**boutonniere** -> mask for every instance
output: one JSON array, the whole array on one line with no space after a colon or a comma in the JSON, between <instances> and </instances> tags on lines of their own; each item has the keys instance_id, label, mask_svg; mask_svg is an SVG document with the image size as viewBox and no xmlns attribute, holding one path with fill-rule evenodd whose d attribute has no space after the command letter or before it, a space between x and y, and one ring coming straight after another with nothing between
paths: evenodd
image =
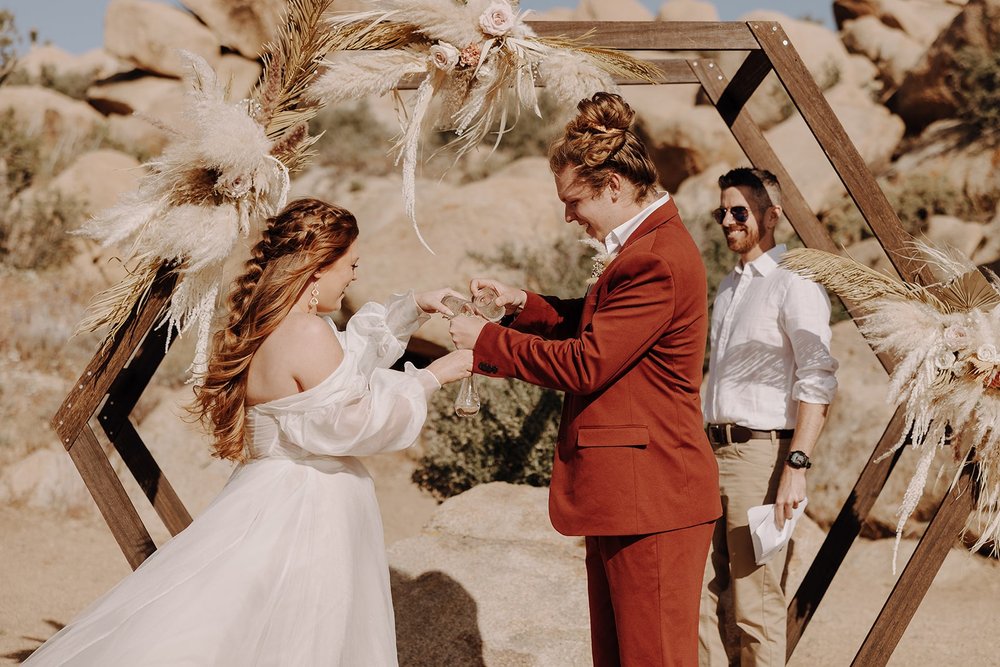
<instances>
[{"instance_id":1,"label":"boutonniere","mask_svg":"<svg viewBox=\"0 0 1000 667\"><path fill-rule=\"evenodd\" d=\"M591 276L586 282L587 285L594 285L607 267L617 255L617 251L609 253L604 243L592 238L580 239L582 243L594 249L595 253L593 259L593 264Z\"/></svg>"}]
</instances>

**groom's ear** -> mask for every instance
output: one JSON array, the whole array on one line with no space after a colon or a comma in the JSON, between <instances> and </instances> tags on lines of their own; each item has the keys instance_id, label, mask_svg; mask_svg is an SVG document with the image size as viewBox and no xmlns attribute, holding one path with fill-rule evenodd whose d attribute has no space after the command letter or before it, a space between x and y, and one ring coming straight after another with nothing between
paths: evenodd
<instances>
[{"instance_id":1,"label":"groom's ear","mask_svg":"<svg viewBox=\"0 0 1000 667\"><path fill-rule=\"evenodd\" d=\"M617 172L612 172L609 178L607 185L613 202L617 202L622 193L622 178Z\"/></svg>"}]
</instances>

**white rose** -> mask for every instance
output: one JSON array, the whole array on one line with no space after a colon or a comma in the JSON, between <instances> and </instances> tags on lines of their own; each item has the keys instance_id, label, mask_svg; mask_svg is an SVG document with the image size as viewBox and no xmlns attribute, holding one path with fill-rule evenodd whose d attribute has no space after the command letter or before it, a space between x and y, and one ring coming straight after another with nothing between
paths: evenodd
<instances>
[{"instance_id":1,"label":"white rose","mask_svg":"<svg viewBox=\"0 0 1000 667\"><path fill-rule=\"evenodd\" d=\"M979 360L986 363L993 363L997 361L997 348L991 344L984 344L977 347L976 355Z\"/></svg>"},{"instance_id":2,"label":"white rose","mask_svg":"<svg viewBox=\"0 0 1000 667\"><path fill-rule=\"evenodd\" d=\"M479 22L482 29L485 34L496 36L503 36L510 32L514 26L515 16L513 11L509 3L503 0L499 0L492 3L480 17Z\"/></svg>"},{"instance_id":3,"label":"white rose","mask_svg":"<svg viewBox=\"0 0 1000 667\"><path fill-rule=\"evenodd\" d=\"M438 68L445 71L450 71L458 64L460 56L460 51L454 46L445 42L439 42L431 47L430 52L430 58L434 65Z\"/></svg>"},{"instance_id":4,"label":"white rose","mask_svg":"<svg viewBox=\"0 0 1000 667\"><path fill-rule=\"evenodd\" d=\"M950 351L942 350L935 355L934 362L935 367L940 370L949 370L954 366L956 359L955 353Z\"/></svg>"},{"instance_id":5,"label":"white rose","mask_svg":"<svg viewBox=\"0 0 1000 667\"><path fill-rule=\"evenodd\" d=\"M943 333L943 340L949 349L956 350L963 347L968 340L968 333L965 327L961 325L955 324L947 327Z\"/></svg>"}]
</instances>

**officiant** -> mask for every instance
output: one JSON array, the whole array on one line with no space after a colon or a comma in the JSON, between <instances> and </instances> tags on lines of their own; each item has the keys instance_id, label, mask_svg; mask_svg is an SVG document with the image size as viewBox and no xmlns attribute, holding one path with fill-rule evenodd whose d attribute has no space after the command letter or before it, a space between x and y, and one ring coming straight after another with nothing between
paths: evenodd
<instances>
[{"instance_id":1,"label":"officiant","mask_svg":"<svg viewBox=\"0 0 1000 667\"><path fill-rule=\"evenodd\" d=\"M513 320L509 328L474 317L454 317L450 328L457 347L474 349L474 372L495 377L511 377L566 392L548 499L551 521L558 532L585 537L593 658L598 667L625 665L696 665L699 597L710 538L720 511L717 468L703 429L699 394L708 324L705 268L670 195L656 192L657 174L645 147L631 127L635 112L617 94L599 93L578 103L578 113L550 150L550 164L567 223L575 223L606 247L585 297L566 300L535 294L491 280L472 280L473 292L490 285Z\"/></svg>"},{"instance_id":2,"label":"officiant","mask_svg":"<svg viewBox=\"0 0 1000 667\"><path fill-rule=\"evenodd\" d=\"M702 600L700 641L701 665L726 667L730 664L720 628L720 607L725 589L732 589L732 611L738 630L739 664L745 667L785 665L786 600L781 585L787 548L760 566L756 561L747 513L751 507L774 503L775 521L779 530L806 498L806 476L815 443L825 422L828 406L835 394L837 363L831 355L830 303L824 288L777 265L786 247L775 243L775 228L782 218L781 193L777 179L768 171L739 167L719 177L720 207L712 212L730 250L739 257L738 263L720 284L712 312L709 374L704 403L707 432L719 464L723 514L714 535Z\"/></svg>"}]
</instances>

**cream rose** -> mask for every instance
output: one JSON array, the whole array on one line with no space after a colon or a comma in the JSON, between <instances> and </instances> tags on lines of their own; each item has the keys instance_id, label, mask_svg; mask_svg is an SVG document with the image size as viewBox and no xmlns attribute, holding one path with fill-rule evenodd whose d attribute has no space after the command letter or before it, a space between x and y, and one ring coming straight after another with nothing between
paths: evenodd
<instances>
[{"instance_id":1,"label":"cream rose","mask_svg":"<svg viewBox=\"0 0 1000 667\"><path fill-rule=\"evenodd\" d=\"M450 71L458 64L460 56L460 51L454 46L445 42L440 42L430 47L430 58L434 65L438 68L445 71Z\"/></svg>"},{"instance_id":2,"label":"cream rose","mask_svg":"<svg viewBox=\"0 0 1000 667\"><path fill-rule=\"evenodd\" d=\"M997 360L997 348L991 344L984 344L977 347L976 355L979 360L986 363L995 363Z\"/></svg>"},{"instance_id":3,"label":"cream rose","mask_svg":"<svg viewBox=\"0 0 1000 667\"><path fill-rule=\"evenodd\" d=\"M937 353L934 358L934 364L937 369L942 370L950 370L955 365L956 359L955 353L947 350L942 350Z\"/></svg>"},{"instance_id":4,"label":"cream rose","mask_svg":"<svg viewBox=\"0 0 1000 667\"><path fill-rule=\"evenodd\" d=\"M947 327L943 333L943 340L946 346L953 351L964 347L968 340L968 333L965 327L961 325L955 324Z\"/></svg>"},{"instance_id":5,"label":"cream rose","mask_svg":"<svg viewBox=\"0 0 1000 667\"><path fill-rule=\"evenodd\" d=\"M514 26L515 18L514 12L508 2L502 1L497 1L490 4L486 11L481 15L479 20L480 26L485 34L496 36L503 36L510 32Z\"/></svg>"}]
</instances>

